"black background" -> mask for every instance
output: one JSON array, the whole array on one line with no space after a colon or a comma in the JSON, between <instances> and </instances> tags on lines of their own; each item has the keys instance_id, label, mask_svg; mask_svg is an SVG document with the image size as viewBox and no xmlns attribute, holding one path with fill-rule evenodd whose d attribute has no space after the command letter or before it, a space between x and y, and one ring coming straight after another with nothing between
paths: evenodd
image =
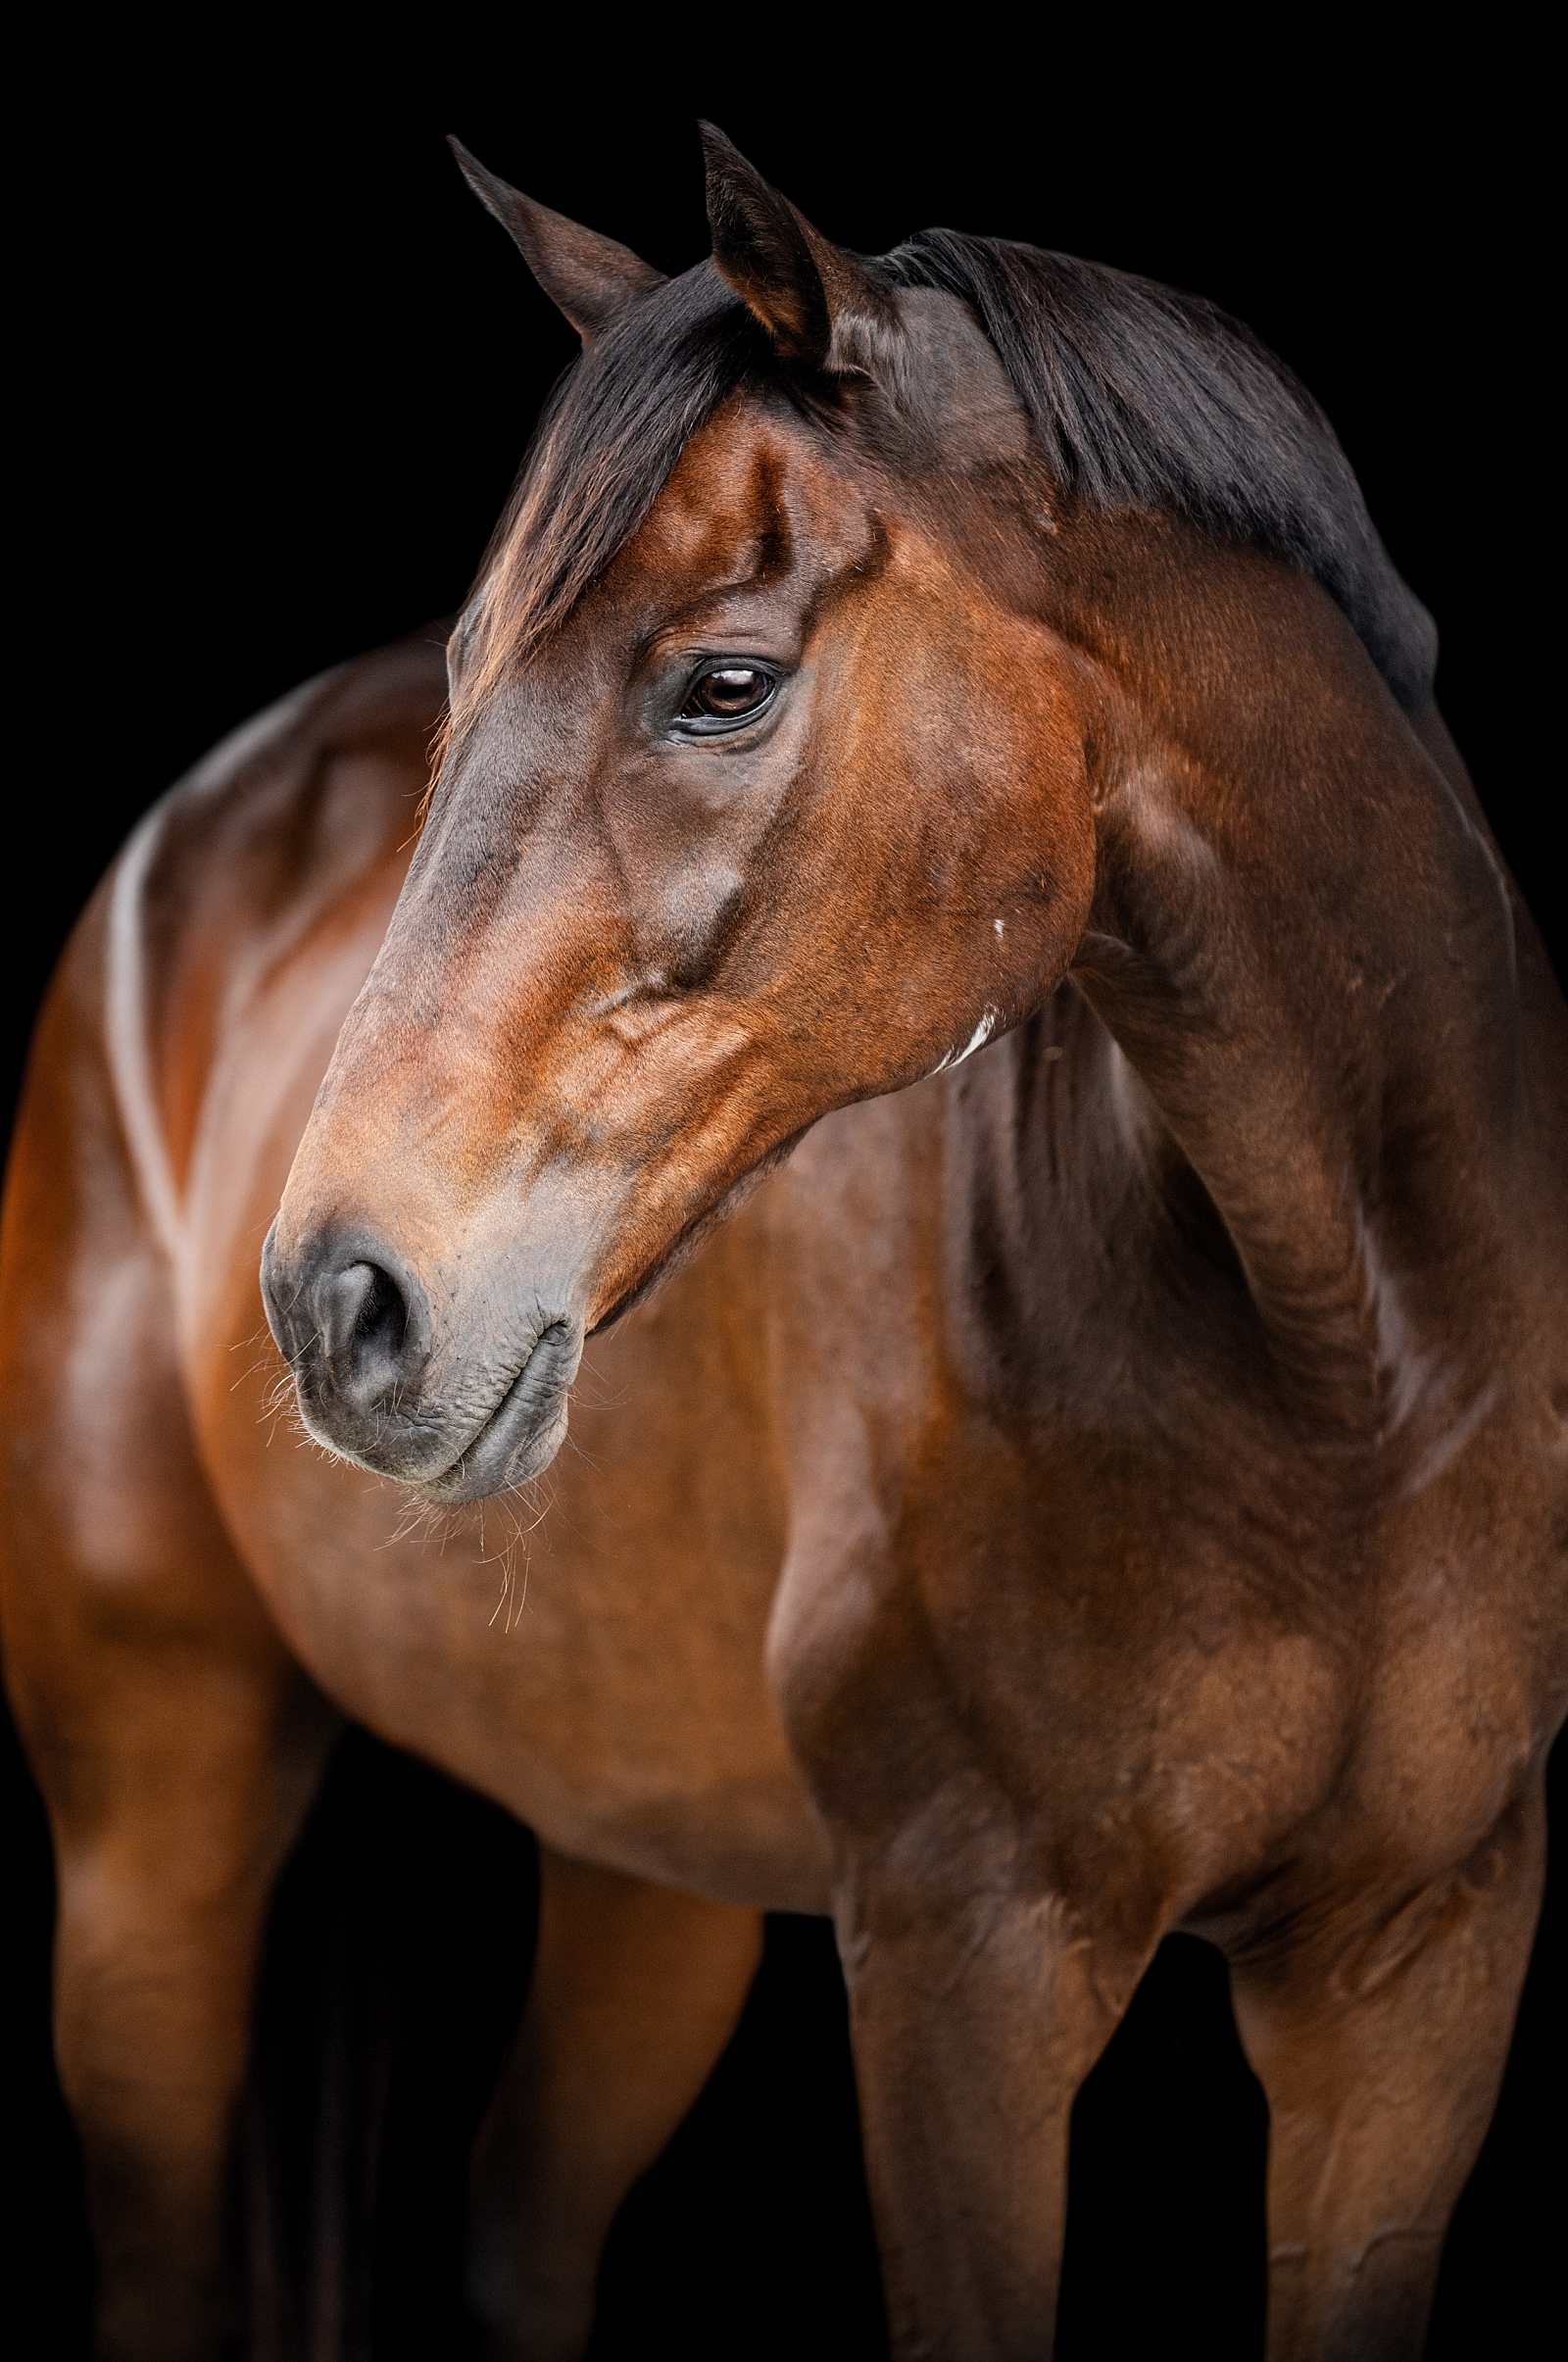
<instances>
[{"instance_id":1,"label":"black background","mask_svg":"<svg viewBox=\"0 0 1568 2362\"><path fill-rule=\"evenodd\" d=\"M1441 626L1440 699L1561 968L1563 893L1540 673L1546 372L1531 248L1531 59L1494 50L1389 60L1280 20L1266 52L1202 31L1153 44L1115 25L1083 38L971 9L939 27L669 19L630 40L614 20L511 17L503 33L449 19L234 20L209 45L122 30L78 56L59 37L36 80L21 241L28 296L11 455L24 530L10 723L7 1104L47 971L77 910L134 817L219 735L306 675L457 606L510 482L535 409L574 342L461 183L441 140L448 128L528 191L679 270L706 251L695 118L712 116L830 235L870 252L931 222L1027 237L1201 291L1250 321L1311 384L1337 424L1393 555ZM528 1970L532 1853L506 1819L368 1739L352 1740L280 1902L262 2012L302 2189L326 2021L390 1977L397 2058L372 2249L377 2351L449 2350L461 2152ZM880 2337L838 1977L823 1925L781 1919L741 2034L669 2155L624 2209L607 2260L597 2354L874 2355ZM1169 1944L1078 2109L1063 2354L1144 2353L1174 2337L1215 2356L1258 2351L1262 2108L1234 2045L1217 1956ZM1548 1912L1498 2120L1450 2239L1434 2351L1540 2351L1562 2086L1552 2078L1565 1951L1560 1895ZM69 2353L79 2337L86 2276L71 2141L50 2083L44 2023L49 1866L35 1800L15 1768L21 2104L18 2304L36 2304L41 2351Z\"/></svg>"}]
</instances>

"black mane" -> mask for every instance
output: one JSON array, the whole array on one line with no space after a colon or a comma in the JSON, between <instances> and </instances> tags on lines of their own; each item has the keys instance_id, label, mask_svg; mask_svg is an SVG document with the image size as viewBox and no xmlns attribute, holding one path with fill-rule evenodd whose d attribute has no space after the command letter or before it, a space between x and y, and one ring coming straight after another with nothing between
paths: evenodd
<instances>
[{"instance_id":1,"label":"black mane","mask_svg":"<svg viewBox=\"0 0 1568 2362\"><path fill-rule=\"evenodd\" d=\"M1431 699L1438 645L1433 620L1394 568L1368 515L1358 483L1327 418L1307 389L1251 331L1208 302L1108 268L1016 243L937 229L920 233L884 259L895 285L946 289L972 306L1031 418L1055 480L1102 511L1130 505L1172 508L1221 537L1257 543L1314 575L1339 604L1402 706L1415 709Z\"/></svg>"},{"instance_id":2,"label":"black mane","mask_svg":"<svg viewBox=\"0 0 1568 2362\"><path fill-rule=\"evenodd\" d=\"M864 266L890 287L944 289L972 306L1029 415L1054 480L1094 508L1167 507L1221 537L1259 544L1313 574L1339 603L1394 693L1408 710L1430 700L1437 646L1434 623L1390 563L1333 429L1310 394L1250 331L1209 303L1107 268L1016 243L935 228ZM784 382L772 347L709 261L639 299L564 377L547 407L461 629L468 649L454 720L459 729L500 675L553 630L642 522L687 440L733 390Z\"/></svg>"}]
</instances>

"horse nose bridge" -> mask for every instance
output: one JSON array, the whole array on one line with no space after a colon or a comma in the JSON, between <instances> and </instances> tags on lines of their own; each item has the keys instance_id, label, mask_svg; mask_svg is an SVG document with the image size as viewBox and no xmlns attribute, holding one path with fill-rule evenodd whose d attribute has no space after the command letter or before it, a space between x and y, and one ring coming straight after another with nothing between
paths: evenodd
<instances>
[{"instance_id":1,"label":"horse nose bridge","mask_svg":"<svg viewBox=\"0 0 1568 2362\"><path fill-rule=\"evenodd\" d=\"M378 1013L339 1038L291 1164L281 1204L291 1225L309 1224L317 1207L363 1208L372 1223L444 1231L467 1216L484 1182L475 1157L512 1121L519 1101L546 1076L572 999L569 983L545 991L529 970L515 966L478 984L459 973L444 1001L421 989L410 995L410 1011L395 1020Z\"/></svg>"}]
</instances>

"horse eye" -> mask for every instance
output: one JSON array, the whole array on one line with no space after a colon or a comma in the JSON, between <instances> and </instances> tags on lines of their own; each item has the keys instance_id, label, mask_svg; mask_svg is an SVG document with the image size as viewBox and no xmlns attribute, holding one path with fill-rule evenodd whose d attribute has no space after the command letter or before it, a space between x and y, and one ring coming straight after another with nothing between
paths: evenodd
<instances>
[{"instance_id":1,"label":"horse eye","mask_svg":"<svg viewBox=\"0 0 1568 2362\"><path fill-rule=\"evenodd\" d=\"M682 718L737 719L760 710L767 702L774 685L773 676L757 665L724 665L705 673L698 679L682 712Z\"/></svg>"}]
</instances>

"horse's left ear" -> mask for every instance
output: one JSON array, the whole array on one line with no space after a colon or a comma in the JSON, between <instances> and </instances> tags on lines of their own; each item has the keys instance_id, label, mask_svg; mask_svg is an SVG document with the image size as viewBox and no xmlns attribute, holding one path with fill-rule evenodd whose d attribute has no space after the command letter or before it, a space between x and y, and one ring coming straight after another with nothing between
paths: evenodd
<instances>
[{"instance_id":1,"label":"horse's left ear","mask_svg":"<svg viewBox=\"0 0 1568 2362\"><path fill-rule=\"evenodd\" d=\"M629 301L665 281L664 275L619 242L590 230L516 191L485 169L453 135L448 142L467 182L483 204L511 234L541 287L587 342L603 331Z\"/></svg>"},{"instance_id":2,"label":"horse's left ear","mask_svg":"<svg viewBox=\"0 0 1568 2362\"><path fill-rule=\"evenodd\" d=\"M761 323L784 361L836 373L858 371L885 380L897 369L898 317L892 300L856 260L826 240L781 193L772 187L713 124L699 124L705 154L709 218L716 269Z\"/></svg>"}]
</instances>

